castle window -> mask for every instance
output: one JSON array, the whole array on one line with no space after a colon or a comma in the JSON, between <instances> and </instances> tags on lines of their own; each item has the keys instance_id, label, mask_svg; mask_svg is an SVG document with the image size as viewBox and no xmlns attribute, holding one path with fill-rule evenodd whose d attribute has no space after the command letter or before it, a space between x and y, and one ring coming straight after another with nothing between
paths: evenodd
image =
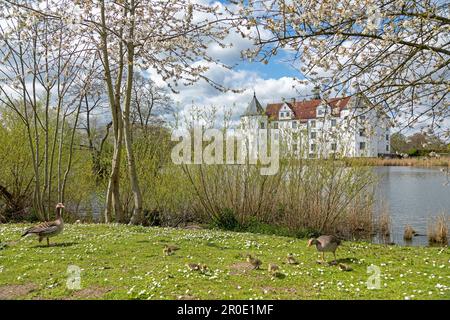
<instances>
[{"instance_id":1,"label":"castle window","mask_svg":"<svg viewBox=\"0 0 450 320\"><path fill-rule=\"evenodd\" d=\"M310 148L311 152L314 152L316 149L316 144L311 144Z\"/></svg>"},{"instance_id":2,"label":"castle window","mask_svg":"<svg viewBox=\"0 0 450 320\"><path fill-rule=\"evenodd\" d=\"M331 143L331 149L332 151L336 151L337 149L337 144L335 143Z\"/></svg>"},{"instance_id":3,"label":"castle window","mask_svg":"<svg viewBox=\"0 0 450 320\"><path fill-rule=\"evenodd\" d=\"M365 142L360 142L359 147L360 150L365 150L366 144Z\"/></svg>"},{"instance_id":4,"label":"castle window","mask_svg":"<svg viewBox=\"0 0 450 320\"><path fill-rule=\"evenodd\" d=\"M365 129L360 129L359 132L359 136L361 137L365 137Z\"/></svg>"},{"instance_id":5,"label":"castle window","mask_svg":"<svg viewBox=\"0 0 450 320\"><path fill-rule=\"evenodd\" d=\"M292 124L292 128L295 129L297 128L297 121L293 121Z\"/></svg>"},{"instance_id":6,"label":"castle window","mask_svg":"<svg viewBox=\"0 0 450 320\"><path fill-rule=\"evenodd\" d=\"M331 119L331 126L334 127L335 127L337 123L336 119Z\"/></svg>"},{"instance_id":7,"label":"castle window","mask_svg":"<svg viewBox=\"0 0 450 320\"><path fill-rule=\"evenodd\" d=\"M262 122L261 121L260 126L261 129L265 129L265 124L266 123Z\"/></svg>"},{"instance_id":8,"label":"castle window","mask_svg":"<svg viewBox=\"0 0 450 320\"><path fill-rule=\"evenodd\" d=\"M386 141L389 141L389 136L390 135L386 134Z\"/></svg>"},{"instance_id":9,"label":"castle window","mask_svg":"<svg viewBox=\"0 0 450 320\"><path fill-rule=\"evenodd\" d=\"M278 129L278 122L274 122L273 124L273 128L276 129Z\"/></svg>"},{"instance_id":10,"label":"castle window","mask_svg":"<svg viewBox=\"0 0 450 320\"><path fill-rule=\"evenodd\" d=\"M316 121L315 120L311 120L310 125L313 129L314 128L316 127Z\"/></svg>"},{"instance_id":11,"label":"castle window","mask_svg":"<svg viewBox=\"0 0 450 320\"><path fill-rule=\"evenodd\" d=\"M316 132L311 132L310 137L312 138L310 139L315 139L316 137Z\"/></svg>"}]
</instances>

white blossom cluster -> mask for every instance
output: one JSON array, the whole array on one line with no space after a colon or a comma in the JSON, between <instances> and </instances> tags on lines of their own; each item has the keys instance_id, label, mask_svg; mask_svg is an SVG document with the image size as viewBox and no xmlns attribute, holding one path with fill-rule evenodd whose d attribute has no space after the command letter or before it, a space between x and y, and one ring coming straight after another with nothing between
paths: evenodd
<instances>
[{"instance_id":1,"label":"white blossom cluster","mask_svg":"<svg viewBox=\"0 0 450 320\"><path fill-rule=\"evenodd\" d=\"M281 50L293 52L292 62L307 79L316 83L324 97L353 93L357 91L363 92L375 103L378 110L389 115L392 119L392 125L402 128L421 127L425 130L444 133L449 137L449 126L448 119L450 112L448 95L450 86L449 78L450 32L449 5L443 1L397 0L393 1L379 0L296 0L290 1L278 0L262 1L240 2L240 14L243 18L239 23L248 27L257 27L259 31L253 38L258 47L245 53L248 58L256 59L266 62Z\"/></svg>"}]
</instances>

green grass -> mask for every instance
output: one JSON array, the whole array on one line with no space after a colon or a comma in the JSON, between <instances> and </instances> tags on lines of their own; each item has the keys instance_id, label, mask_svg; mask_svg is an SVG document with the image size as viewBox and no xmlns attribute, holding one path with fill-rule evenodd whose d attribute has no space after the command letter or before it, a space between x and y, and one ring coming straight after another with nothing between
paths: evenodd
<instances>
[{"instance_id":1,"label":"green grass","mask_svg":"<svg viewBox=\"0 0 450 320\"><path fill-rule=\"evenodd\" d=\"M338 258L354 269L348 272L341 271L337 266L321 265L315 261L320 257L314 248L306 248L306 240L285 237L207 230L187 230L164 228L133 227L122 225L67 225L63 234L51 240L57 245L49 247L40 246L35 238L25 238L16 242L26 224L0 225L0 241L9 245L0 250L0 297L19 299L178 299L182 298L197 299L427 299L450 299L450 253L448 248L432 248L373 245L368 243L344 242L337 252ZM81 290L69 290L66 286L68 265L75 265L81 268ZM373 264L381 268L381 288L377 290L367 290L366 282L368 278L367 267ZM247 270L244 257L246 253L254 254L263 261L263 270ZM188 262L208 264L209 271L204 274L190 270L185 266ZM266 269L268 263L275 263L280 266L283 277L273 279ZM173 256L163 256L162 249L165 244L175 244L181 248ZM296 265L283 264L287 253L293 253L300 263Z\"/></svg>"}]
</instances>

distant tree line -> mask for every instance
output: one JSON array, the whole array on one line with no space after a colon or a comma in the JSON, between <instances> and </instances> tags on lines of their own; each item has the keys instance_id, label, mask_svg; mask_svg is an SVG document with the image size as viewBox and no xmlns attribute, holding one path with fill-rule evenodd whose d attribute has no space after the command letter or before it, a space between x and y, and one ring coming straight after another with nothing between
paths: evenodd
<instances>
[{"instance_id":1,"label":"distant tree line","mask_svg":"<svg viewBox=\"0 0 450 320\"><path fill-rule=\"evenodd\" d=\"M434 135L423 133L415 133L411 135L406 135L399 133L394 133L391 138L391 149L394 153L407 154L410 156L428 156L431 152L440 153L450 153L450 143L446 143L438 137Z\"/></svg>"}]
</instances>

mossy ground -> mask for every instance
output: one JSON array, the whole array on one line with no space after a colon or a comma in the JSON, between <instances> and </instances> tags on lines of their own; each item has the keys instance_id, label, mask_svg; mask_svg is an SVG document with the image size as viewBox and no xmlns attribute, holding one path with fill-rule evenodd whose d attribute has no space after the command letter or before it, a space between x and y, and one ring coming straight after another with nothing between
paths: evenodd
<instances>
[{"instance_id":1,"label":"mossy ground","mask_svg":"<svg viewBox=\"0 0 450 320\"><path fill-rule=\"evenodd\" d=\"M53 246L40 245L33 237L18 240L26 224L6 224L0 226L0 242L8 246L0 246L0 298L25 299L261 299L450 299L450 250L445 248L404 247L377 245L359 242L344 242L337 252L338 259L354 270L345 272L332 265L322 265L317 263L319 256L314 248L306 248L306 240L284 237L210 230L195 230L135 227L120 225L87 224L67 225L63 233L52 240ZM71 264L81 269L81 290L71 290L67 288L68 268ZM367 289L368 269L372 265L379 266L381 273L380 289L373 290ZM251 270L243 258L248 252L263 260L262 270ZM190 271L185 263L204 263L210 269L204 273ZM273 278L266 269L269 262L280 266L282 276ZM172 256L164 256L162 250L164 244L174 244L180 247ZM299 265L284 264L287 253L293 253L299 261Z\"/></svg>"}]
</instances>

